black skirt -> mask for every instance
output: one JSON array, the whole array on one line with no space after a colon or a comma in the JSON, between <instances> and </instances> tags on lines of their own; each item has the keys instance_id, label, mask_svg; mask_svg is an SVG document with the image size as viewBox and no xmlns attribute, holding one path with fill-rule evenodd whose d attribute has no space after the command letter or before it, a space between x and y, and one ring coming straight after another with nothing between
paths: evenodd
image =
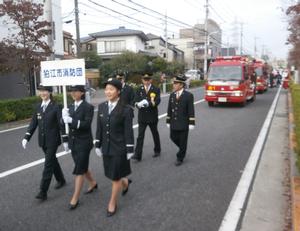
<instances>
[{"instance_id":1,"label":"black skirt","mask_svg":"<svg viewBox=\"0 0 300 231\"><path fill-rule=\"evenodd\" d=\"M114 181L117 181L124 177L128 176L131 172L130 162L131 161L127 160L126 153L125 155L115 156L113 156L103 155L103 159L104 171L106 177Z\"/></svg>"},{"instance_id":2,"label":"black skirt","mask_svg":"<svg viewBox=\"0 0 300 231\"><path fill-rule=\"evenodd\" d=\"M74 165L73 174L76 175L82 175L86 173L88 171L89 163L90 149L85 149L87 150L72 150L72 157L74 161L75 167Z\"/></svg>"}]
</instances>

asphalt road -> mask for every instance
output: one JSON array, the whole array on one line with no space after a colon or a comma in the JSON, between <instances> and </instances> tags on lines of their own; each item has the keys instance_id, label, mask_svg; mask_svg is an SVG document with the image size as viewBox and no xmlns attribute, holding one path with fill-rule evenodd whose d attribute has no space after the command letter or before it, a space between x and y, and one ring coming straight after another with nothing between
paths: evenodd
<instances>
[{"instance_id":1,"label":"asphalt road","mask_svg":"<svg viewBox=\"0 0 300 231\"><path fill-rule=\"evenodd\" d=\"M72 172L73 164L70 154L59 158L62 167L67 181L67 186L59 190L53 190L54 180L50 187L47 201L41 203L33 198L37 194L43 166L35 166L13 174L0 179L0 231L21 230L27 231L52 230L118 230L131 231L176 230L214 231L218 229L235 190L244 167L249 156L276 92L276 89L271 89L267 93L257 96L257 100L243 108L232 105L228 106L220 105L211 108L204 102L195 105L196 117L196 129L190 132L187 156L183 165L179 167L174 166L177 149L169 138L169 131L165 124L165 117L160 120L159 125L162 147L162 156L153 160L153 141L148 128L145 137L143 160L139 163L132 163L132 173L130 177L133 181L128 194L120 199L117 214L111 218L106 218L106 210L111 188L110 181L104 177L103 171L102 160L95 156L93 149L91 153L90 168L98 183L98 191L90 195L82 195L80 200L81 204L75 211L68 211L68 205L74 186ZM37 140L34 135L26 150L22 150L21 141L26 129L21 129L0 134L0 148L1 152L0 173L44 157L37 145ZM168 97L163 97L159 110L159 114L164 114L167 109L167 103ZM193 90L196 102L203 98L203 89Z\"/></svg>"}]
</instances>

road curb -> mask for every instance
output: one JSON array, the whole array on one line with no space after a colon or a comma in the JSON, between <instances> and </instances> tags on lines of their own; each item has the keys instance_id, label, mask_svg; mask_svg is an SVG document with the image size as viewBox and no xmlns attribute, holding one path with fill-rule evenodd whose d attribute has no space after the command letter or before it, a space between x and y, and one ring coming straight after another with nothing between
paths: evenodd
<instances>
[{"instance_id":1,"label":"road curb","mask_svg":"<svg viewBox=\"0 0 300 231\"><path fill-rule=\"evenodd\" d=\"M288 110L289 116L288 114L289 126L289 142L290 164L290 170L291 192L291 201L292 223L292 230L295 231L299 231L300 229L300 177L297 169L295 164L296 162L296 155L294 151L294 149L296 146L294 128L294 117L292 104L292 100L290 91L288 91Z\"/></svg>"}]
</instances>

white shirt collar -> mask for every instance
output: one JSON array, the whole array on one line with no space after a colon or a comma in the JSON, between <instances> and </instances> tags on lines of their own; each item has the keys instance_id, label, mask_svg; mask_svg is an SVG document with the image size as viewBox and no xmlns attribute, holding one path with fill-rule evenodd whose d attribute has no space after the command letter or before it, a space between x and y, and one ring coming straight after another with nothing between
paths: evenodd
<instances>
[{"instance_id":1,"label":"white shirt collar","mask_svg":"<svg viewBox=\"0 0 300 231\"><path fill-rule=\"evenodd\" d=\"M113 102L109 101L108 102L109 107L111 104L113 108L115 107L119 100L119 99Z\"/></svg>"},{"instance_id":2,"label":"white shirt collar","mask_svg":"<svg viewBox=\"0 0 300 231\"><path fill-rule=\"evenodd\" d=\"M144 89L148 91L150 90L152 84L151 83L148 87L145 85L144 84Z\"/></svg>"},{"instance_id":3,"label":"white shirt collar","mask_svg":"<svg viewBox=\"0 0 300 231\"><path fill-rule=\"evenodd\" d=\"M42 101L41 107L45 106L44 105L48 106L48 104L49 104L51 100L49 99L46 101Z\"/></svg>"},{"instance_id":4,"label":"white shirt collar","mask_svg":"<svg viewBox=\"0 0 300 231\"><path fill-rule=\"evenodd\" d=\"M175 93L177 94L175 95L181 96L182 93L184 89L183 88Z\"/></svg>"},{"instance_id":5,"label":"white shirt collar","mask_svg":"<svg viewBox=\"0 0 300 231\"><path fill-rule=\"evenodd\" d=\"M75 106L79 107L80 105L83 101L84 100L79 100L81 101L76 101L74 102L74 106Z\"/></svg>"}]
</instances>

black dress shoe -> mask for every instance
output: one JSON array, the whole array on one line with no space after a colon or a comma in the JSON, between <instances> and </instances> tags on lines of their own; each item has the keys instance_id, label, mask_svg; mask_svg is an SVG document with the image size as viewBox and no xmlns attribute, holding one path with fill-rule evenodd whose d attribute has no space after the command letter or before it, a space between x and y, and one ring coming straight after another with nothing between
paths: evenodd
<instances>
[{"instance_id":1,"label":"black dress shoe","mask_svg":"<svg viewBox=\"0 0 300 231\"><path fill-rule=\"evenodd\" d=\"M155 152L153 156L151 157L155 158L160 156L160 152Z\"/></svg>"},{"instance_id":2,"label":"black dress shoe","mask_svg":"<svg viewBox=\"0 0 300 231\"><path fill-rule=\"evenodd\" d=\"M61 181L57 182L55 186L54 187L55 189L59 189L66 185L66 181L64 180L65 181Z\"/></svg>"},{"instance_id":3,"label":"black dress shoe","mask_svg":"<svg viewBox=\"0 0 300 231\"><path fill-rule=\"evenodd\" d=\"M91 193L98 188L97 183L93 186L93 187L87 190L84 194L90 194Z\"/></svg>"},{"instance_id":4,"label":"black dress shoe","mask_svg":"<svg viewBox=\"0 0 300 231\"><path fill-rule=\"evenodd\" d=\"M183 161L179 160L176 160L175 165L175 166L179 166L182 165Z\"/></svg>"},{"instance_id":5,"label":"black dress shoe","mask_svg":"<svg viewBox=\"0 0 300 231\"><path fill-rule=\"evenodd\" d=\"M107 217L111 217L111 216L115 215L115 214L117 210L117 206L116 204L115 210L112 212L107 209L106 214Z\"/></svg>"},{"instance_id":6,"label":"black dress shoe","mask_svg":"<svg viewBox=\"0 0 300 231\"><path fill-rule=\"evenodd\" d=\"M79 199L75 204L71 204L70 202L69 206L69 210L74 210L78 207L79 203Z\"/></svg>"},{"instance_id":7,"label":"black dress shoe","mask_svg":"<svg viewBox=\"0 0 300 231\"><path fill-rule=\"evenodd\" d=\"M47 193L42 191L41 191L35 196L36 199L43 200L41 201L47 200Z\"/></svg>"},{"instance_id":8,"label":"black dress shoe","mask_svg":"<svg viewBox=\"0 0 300 231\"><path fill-rule=\"evenodd\" d=\"M122 196L125 196L127 193L129 189L129 187L132 182L132 180L130 179L128 179L128 184L127 188L122 191Z\"/></svg>"}]
</instances>

